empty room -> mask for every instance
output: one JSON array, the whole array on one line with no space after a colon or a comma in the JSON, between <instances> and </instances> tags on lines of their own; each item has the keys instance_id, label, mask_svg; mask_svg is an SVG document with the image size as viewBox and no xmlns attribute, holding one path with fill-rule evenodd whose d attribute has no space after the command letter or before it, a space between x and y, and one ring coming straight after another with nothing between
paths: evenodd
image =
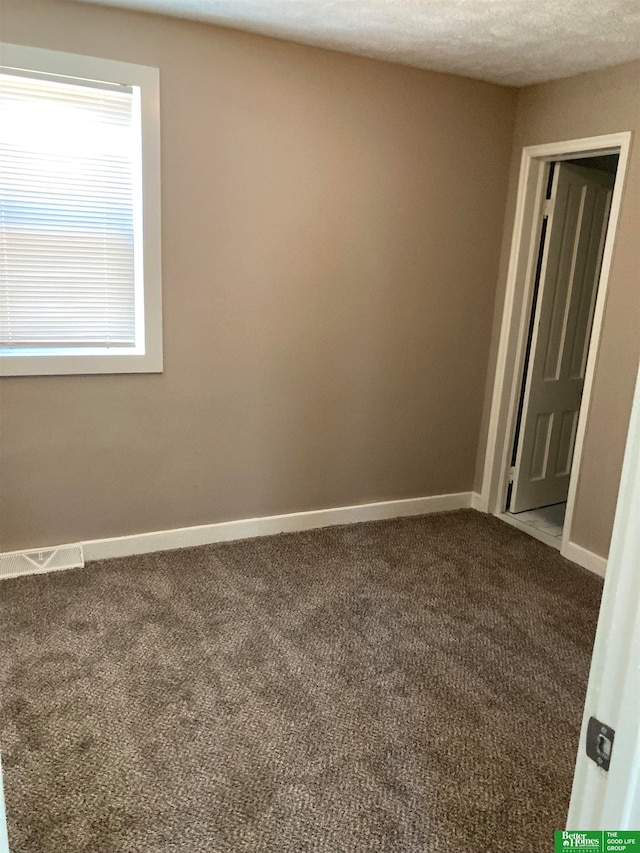
<instances>
[{"instance_id":1,"label":"empty room","mask_svg":"<svg viewBox=\"0 0 640 853\"><path fill-rule=\"evenodd\" d=\"M640 1L410 0L271 0L0 0L0 853L542 853L561 849L632 850L640 843L640 438Z\"/></svg>"}]
</instances>

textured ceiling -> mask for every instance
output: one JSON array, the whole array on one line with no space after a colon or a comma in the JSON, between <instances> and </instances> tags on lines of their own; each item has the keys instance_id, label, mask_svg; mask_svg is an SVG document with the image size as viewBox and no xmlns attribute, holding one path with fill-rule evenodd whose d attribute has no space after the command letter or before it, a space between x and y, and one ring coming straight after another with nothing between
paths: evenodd
<instances>
[{"instance_id":1,"label":"textured ceiling","mask_svg":"<svg viewBox=\"0 0 640 853\"><path fill-rule=\"evenodd\" d=\"M555 79L640 58L640 0L76 0L162 13L190 18L434 70L468 76L502 84L519 86Z\"/></svg>"}]
</instances>

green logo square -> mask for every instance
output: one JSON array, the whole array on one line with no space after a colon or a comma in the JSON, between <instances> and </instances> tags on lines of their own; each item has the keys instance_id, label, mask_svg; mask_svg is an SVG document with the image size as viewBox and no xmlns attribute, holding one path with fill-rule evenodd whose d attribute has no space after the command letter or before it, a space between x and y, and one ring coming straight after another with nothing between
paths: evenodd
<instances>
[{"instance_id":1,"label":"green logo square","mask_svg":"<svg viewBox=\"0 0 640 853\"><path fill-rule=\"evenodd\" d=\"M604 849L603 842L603 833L600 831L581 831L565 830L554 832L555 844L554 849L555 853L568 853L571 851L581 851L581 853L588 851L592 853L603 853Z\"/></svg>"}]
</instances>

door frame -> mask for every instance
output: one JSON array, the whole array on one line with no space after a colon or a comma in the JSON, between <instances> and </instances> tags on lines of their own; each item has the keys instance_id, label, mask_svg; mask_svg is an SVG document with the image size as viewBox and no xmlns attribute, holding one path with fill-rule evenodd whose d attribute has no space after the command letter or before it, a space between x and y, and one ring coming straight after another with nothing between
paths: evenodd
<instances>
[{"instance_id":1,"label":"door frame","mask_svg":"<svg viewBox=\"0 0 640 853\"><path fill-rule=\"evenodd\" d=\"M632 131L524 147L522 151L513 230L489 421L482 485L478 508L494 515L502 515L505 510L511 460L532 304L549 162L617 153L619 157L602 260L586 367L583 394L577 426L561 549L562 555L602 575L606 562L570 541L576 494L608 287L609 277L632 136Z\"/></svg>"},{"instance_id":2,"label":"door frame","mask_svg":"<svg viewBox=\"0 0 640 853\"><path fill-rule=\"evenodd\" d=\"M640 512L640 371L636 384L612 537L609 563L605 580L586 696L567 824L569 830L640 830L640 686L640 539L637 534L637 519ZM586 754L586 736L588 721L592 715L616 730L609 771L602 770Z\"/></svg>"},{"instance_id":3,"label":"door frame","mask_svg":"<svg viewBox=\"0 0 640 853\"><path fill-rule=\"evenodd\" d=\"M4 802L1 759L0 761L0 853L9 853L9 848L7 828L5 807Z\"/></svg>"}]
</instances>

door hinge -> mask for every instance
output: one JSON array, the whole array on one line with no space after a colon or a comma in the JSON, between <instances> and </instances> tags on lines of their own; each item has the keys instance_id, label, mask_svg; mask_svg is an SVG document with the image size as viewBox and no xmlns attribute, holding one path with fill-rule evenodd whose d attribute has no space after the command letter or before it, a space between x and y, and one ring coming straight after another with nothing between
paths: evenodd
<instances>
[{"instance_id":1,"label":"door hinge","mask_svg":"<svg viewBox=\"0 0 640 853\"><path fill-rule=\"evenodd\" d=\"M515 467L510 467L509 472L509 483L513 483L515 479L515 474L516 470Z\"/></svg>"},{"instance_id":2,"label":"door hinge","mask_svg":"<svg viewBox=\"0 0 640 853\"><path fill-rule=\"evenodd\" d=\"M551 213L553 208L553 204L554 200L550 198L544 200L542 209L542 213L543 217L548 217Z\"/></svg>"}]
</instances>

